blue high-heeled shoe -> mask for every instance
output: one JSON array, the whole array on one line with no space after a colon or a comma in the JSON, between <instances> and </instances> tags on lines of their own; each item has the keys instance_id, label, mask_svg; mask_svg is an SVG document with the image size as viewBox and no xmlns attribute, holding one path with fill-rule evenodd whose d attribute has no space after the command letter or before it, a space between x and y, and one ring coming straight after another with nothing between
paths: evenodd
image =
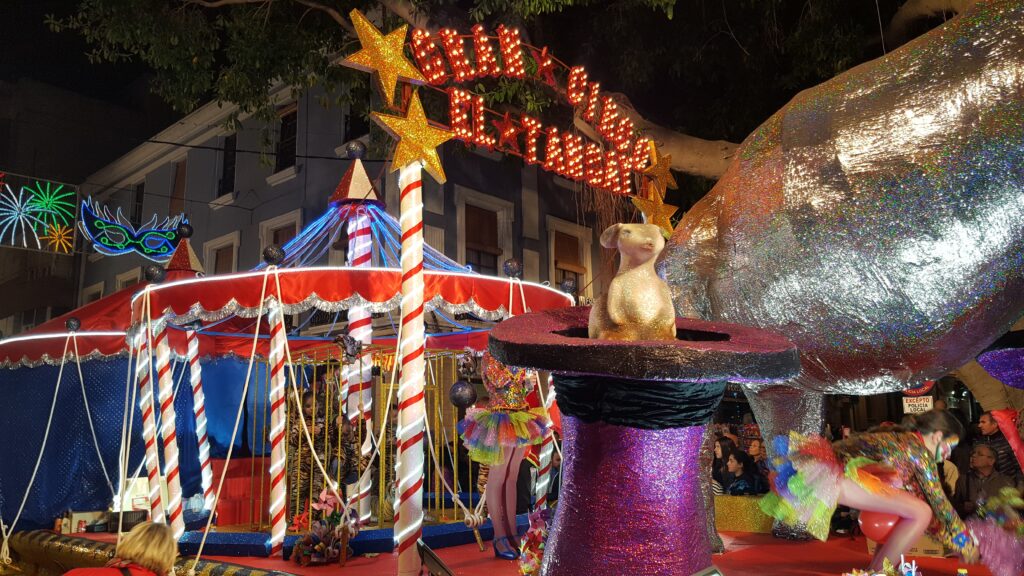
<instances>
[{"instance_id":1,"label":"blue high-heeled shoe","mask_svg":"<svg viewBox=\"0 0 1024 576\"><path fill-rule=\"evenodd\" d=\"M494 553L496 558L512 561L518 559L519 555L517 551L511 546L508 537L495 538L493 545ZM507 550L499 550L499 544L504 544L503 547Z\"/></svg>"}]
</instances>

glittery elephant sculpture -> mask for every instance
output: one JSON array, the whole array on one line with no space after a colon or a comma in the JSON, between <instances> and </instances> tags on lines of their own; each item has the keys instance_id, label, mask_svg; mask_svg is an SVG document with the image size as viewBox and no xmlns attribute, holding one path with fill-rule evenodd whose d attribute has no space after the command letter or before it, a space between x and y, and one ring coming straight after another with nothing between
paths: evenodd
<instances>
[{"instance_id":1,"label":"glittery elephant sculpture","mask_svg":"<svg viewBox=\"0 0 1024 576\"><path fill-rule=\"evenodd\" d=\"M866 63L801 93L748 137L716 187L682 218L659 262L680 315L768 328L786 336L801 349L801 375L783 387L746 387L765 437L789 431L821 432L823 394L871 394L894 391L943 375L971 360L1021 317L1024 302L1024 0L981 0L956 18L879 59Z\"/></svg>"}]
</instances>

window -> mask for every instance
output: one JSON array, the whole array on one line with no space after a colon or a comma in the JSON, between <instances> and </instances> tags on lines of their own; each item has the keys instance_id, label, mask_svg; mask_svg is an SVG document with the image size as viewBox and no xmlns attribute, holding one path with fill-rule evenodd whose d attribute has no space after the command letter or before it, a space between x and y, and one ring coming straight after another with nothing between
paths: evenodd
<instances>
[{"instance_id":1,"label":"window","mask_svg":"<svg viewBox=\"0 0 1024 576\"><path fill-rule=\"evenodd\" d=\"M584 299L590 296L592 289L590 285L593 275L591 251L593 233L589 227L582 226L547 215L546 224L548 232L549 278L552 284L558 286L565 278L571 278L576 281L578 296Z\"/></svg>"},{"instance_id":2,"label":"window","mask_svg":"<svg viewBox=\"0 0 1024 576\"><path fill-rule=\"evenodd\" d=\"M483 193L455 184L455 199L457 219L457 259L470 266L479 273L499 276L503 275L502 262L513 255L513 223L514 207L513 203L491 195ZM442 245L434 248L443 249Z\"/></svg>"},{"instance_id":3,"label":"window","mask_svg":"<svg viewBox=\"0 0 1024 576\"><path fill-rule=\"evenodd\" d=\"M264 248L272 244L283 247L298 234L301 218L301 209L297 209L287 213L264 221L260 223L260 252Z\"/></svg>"},{"instance_id":4,"label":"window","mask_svg":"<svg viewBox=\"0 0 1024 576\"><path fill-rule=\"evenodd\" d=\"M137 267L132 270L117 275L116 278L115 290L118 291L129 287L139 282L141 277L141 267Z\"/></svg>"},{"instance_id":5,"label":"window","mask_svg":"<svg viewBox=\"0 0 1024 576\"><path fill-rule=\"evenodd\" d=\"M232 273L237 270L238 248L240 240L239 231L235 231L209 241L204 244L204 267L209 274L223 274Z\"/></svg>"},{"instance_id":6,"label":"window","mask_svg":"<svg viewBox=\"0 0 1024 576\"><path fill-rule=\"evenodd\" d=\"M294 105L285 109L280 115L279 133L276 150L276 165L275 172L279 172L295 165L296 143L296 137L297 107Z\"/></svg>"},{"instance_id":7,"label":"window","mask_svg":"<svg viewBox=\"0 0 1024 576\"><path fill-rule=\"evenodd\" d=\"M567 233L554 231L554 258L555 274L554 283L559 286L564 279L572 279L579 290L585 286L581 281L585 279L587 269L583 265L579 239Z\"/></svg>"},{"instance_id":8,"label":"window","mask_svg":"<svg viewBox=\"0 0 1024 576\"><path fill-rule=\"evenodd\" d=\"M104 290L104 282L102 281L87 287L82 290L81 299L81 304L83 305L93 302L102 298Z\"/></svg>"},{"instance_id":9,"label":"window","mask_svg":"<svg viewBox=\"0 0 1024 576\"><path fill-rule=\"evenodd\" d=\"M498 216L496 212L466 203L464 220L465 234L465 263L471 267L476 272L487 275L497 275L498 269L498 258L502 255L502 250L498 244L497 232L498 226Z\"/></svg>"},{"instance_id":10,"label":"window","mask_svg":"<svg viewBox=\"0 0 1024 576\"><path fill-rule=\"evenodd\" d=\"M221 165L221 176L218 186L218 197L227 194L234 193L235 183L236 150L237 140L237 134L232 134L224 138Z\"/></svg>"},{"instance_id":11,"label":"window","mask_svg":"<svg viewBox=\"0 0 1024 576\"><path fill-rule=\"evenodd\" d=\"M214 250L213 255L213 274L224 274L233 272L235 270L234 259L234 246L224 246Z\"/></svg>"},{"instance_id":12,"label":"window","mask_svg":"<svg viewBox=\"0 0 1024 576\"><path fill-rule=\"evenodd\" d=\"M130 222L136 229L141 225L143 217L143 210L145 191L145 182L143 181L135 185L133 192L133 199L130 211Z\"/></svg>"},{"instance_id":13,"label":"window","mask_svg":"<svg viewBox=\"0 0 1024 576\"><path fill-rule=\"evenodd\" d=\"M187 165L185 159L175 164L175 175L174 186L169 204L169 216L173 217L184 212L185 202L185 195L187 180Z\"/></svg>"}]
</instances>

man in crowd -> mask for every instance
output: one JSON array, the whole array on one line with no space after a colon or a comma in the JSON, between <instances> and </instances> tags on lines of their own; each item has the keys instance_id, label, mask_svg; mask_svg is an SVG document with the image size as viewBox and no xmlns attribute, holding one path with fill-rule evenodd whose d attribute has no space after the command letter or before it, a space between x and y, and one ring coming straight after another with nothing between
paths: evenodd
<instances>
[{"instance_id":1,"label":"man in crowd","mask_svg":"<svg viewBox=\"0 0 1024 576\"><path fill-rule=\"evenodd\" d=\"M1020 467L1009 443L1000 430L996 421L990 412L986 412L981 415L978 425L980 435L976 440L974 445L988 445L996 454L995 469L1015 483L1020 482L1022 476Z\"/></svg>"},{"instance_id":2,"label":"man in crowd","mask_svg":"<svg viewBox=\"0 0 1024 576\"><path fill-rule=\"evenodd\" d=\"M979 502L997 494L1002 488L1015 486L1013 481L995 469L997 453L990 445L980 444L974 447L970 457L970 468L969 472L960 476L955 491L952 502L957 511L963 518L967 518L976 513Z\"/></svg>"}]
</instances>

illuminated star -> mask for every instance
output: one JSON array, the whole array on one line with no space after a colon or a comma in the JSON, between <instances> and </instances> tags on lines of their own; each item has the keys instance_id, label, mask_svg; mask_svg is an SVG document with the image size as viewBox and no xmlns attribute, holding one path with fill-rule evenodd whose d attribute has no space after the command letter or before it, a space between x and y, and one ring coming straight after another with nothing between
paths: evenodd
<instances>
[{"instance_id":1,"label":"illuminated star","mask_svg":"<svg viewBox=\"0 0 1024 576\"><path fill-rule=\"evenodd\" d=\"M353 9L350 16L360 42L362 49L344 60L342 64L368 72L374 72L380 89L389 106L394 100L395 89L399 78L418 84L427 83L420 72L405 56L404 50L408 24L384 35L358 10Z\"/></svg>"},{"instance_id":2,"label":"illuminated star","mask_svg":"<svg viewBox=\"0 0 1024 576\"><path fill-rule=\"evenodd\" d=\"M666 189L678 189L677 184L670 170L671 160L671 155L659 156L655 143L652 140L649 144L650 165L643 170L643 174L651 178L652 188L654 193L660 200L665 198Z\"/></svg>"},{"instance_id":3,"label":"illuminated star","mask_svg":"<svg viewBox=\"0 0 1024 576\"><path fill-rule=\"evenodd\" d=\"M673 226L671 222L671 218L679 208L677 207L663 203L663 198L658 195L656 190L654 190L655 184L651 181L650 186L653 198L648 199L635 196L631 199L635 207L640 210L644 217L645 223L652 224L658 226L666 237L670 236L673 230Z\"/></svg>"},{"instance_id":4,"label":"illuminated star","mask_svg":"<svg viewBox=\"0 0 1024 576\"><path fill-rule=\"evenodd\" d=\"M49 248L56 252L67 254L71 252L73 245L73 228L69 226L57 224L48 226L46 235L40 237L41 240L45 240Z\"/></svg>"},{"instance_id":5,"label":"illuminated star","mask_svg":"<svg viewBox=\"0 0 1024 576\"><path fill-rule=\"evenodd\" d=\"M399 140L392 162L392 171L417 161L423 162L425 168L437 182L444 183L446 179L436 148L453 137L452 132L429 125L417 92L414 91L405 117L389 115L376 112L372 112L373 119L390 134Z\"/></svg>"},{"instance_id":6,"label":"illuminated star","mask_svg":"<svg viewBox=\"0 0 1024 576\"><path fill-rule=\"evenodd\" d=\"M518 142L518 135L521 130L511 118L509 113L506 112L502 120L492 120L493 125L498 131L500 137L496 148L501 148L506 145L508 150L513 150L517 154L521 153Z\"/></svg>"},{"instance_id":7,"label":"illuminated star","mask_svg":"<svg viewBox=\"0 0 1024 576\"><path fill-rule=\"evenodd\" d=\"M542 78L544 82L552 86L556 86L556 82L553 71L554 63L548 51L548 47L544 47L541 51L533 50L532 54L537 65L537 76Z\"/></svg>"}]
</instances>

